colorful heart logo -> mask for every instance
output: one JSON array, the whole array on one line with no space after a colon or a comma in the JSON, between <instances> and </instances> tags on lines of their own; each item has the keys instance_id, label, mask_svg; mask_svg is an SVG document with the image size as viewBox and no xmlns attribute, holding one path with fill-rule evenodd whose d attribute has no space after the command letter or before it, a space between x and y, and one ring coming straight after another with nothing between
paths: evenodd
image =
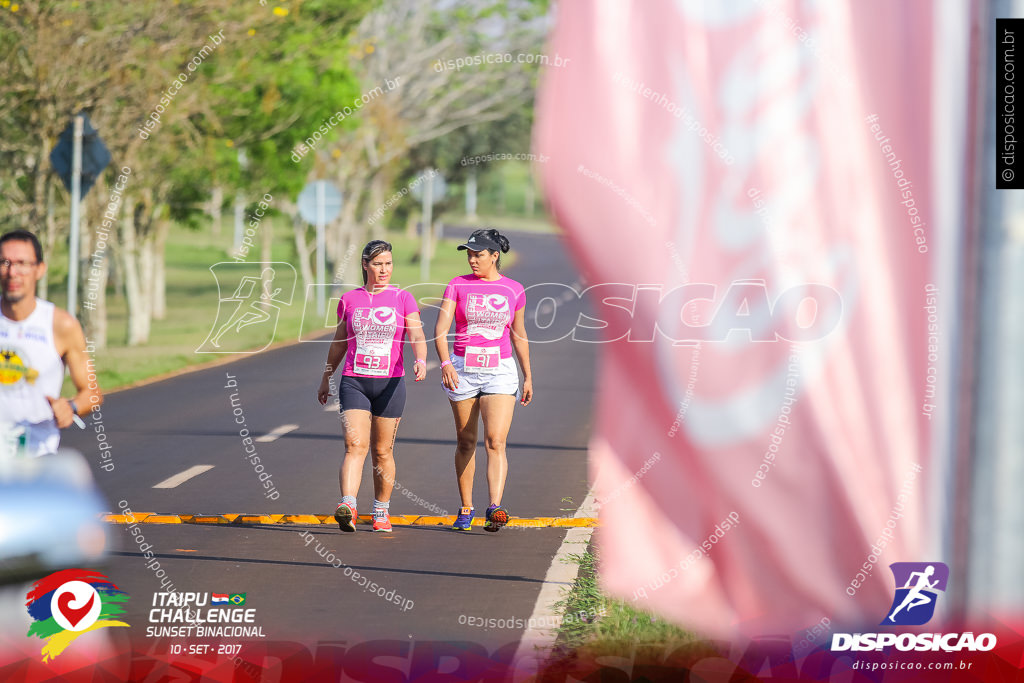
<instances>
[{"instance_id":1,"label":"colorful heart logo","mask_svg":"<svg viewBox=\"0 0 1024 683\"><path fill-rule=\"evenodd\" d=\"M86 631L96 622L102 609L102 600L93 586L85 581L72 580L64 583L54 592L50 602L50 609L53 617L59 626L70 631Z\"/></svg>"},{"instance_id":2,"label":"colorful heart logo","mask_svg":"<svg viewBox=\"0 0 1024 683\"><path fill-rule=\"evenodd\" d=\"M66 592L59 595L57 599L58 610L73 627L78 625L89 613L95 601L95 593L89 595L89 599L83 607L76 608L72 607L70 603L76 600L77 596L74 593Z\"/></svg>"}]
</instances>

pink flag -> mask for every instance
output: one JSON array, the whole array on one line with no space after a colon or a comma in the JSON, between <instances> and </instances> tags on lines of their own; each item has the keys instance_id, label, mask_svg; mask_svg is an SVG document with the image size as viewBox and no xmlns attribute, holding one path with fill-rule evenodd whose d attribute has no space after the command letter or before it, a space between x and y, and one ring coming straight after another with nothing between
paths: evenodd
<instances>
[{"instance_id":1,"label":"pink flag","mask_svg":"<svg viewBox=\"0 0 1024 683\"><path fill-rule=\"evenodd\" d=\"M549 52L565 62L546 71L538 105L535 151L551 157L541 170L550 206L583 269L596 318L606 324L597 371L600 384L590 462L603 522L598 536L604 589L712 636L820 630L849 625L880 624L893 598L892 561L939 561L937 505L928 497L938 476L933 431L950 407L941 390L951 358L939 332L956 323L940 314L955 292L943 291L942 243L963 226L957 211L966 195L964 175L969 5L946 11L931 2L672 1L571 0L561 3Z\"/></svg>"}]
</instances>

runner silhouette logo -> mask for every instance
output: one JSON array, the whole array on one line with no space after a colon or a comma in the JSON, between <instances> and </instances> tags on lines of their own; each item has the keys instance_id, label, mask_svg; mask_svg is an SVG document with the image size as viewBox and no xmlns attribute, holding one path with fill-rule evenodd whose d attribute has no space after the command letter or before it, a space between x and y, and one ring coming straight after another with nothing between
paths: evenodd
<instances>
[{"instance_id":1,"label":"runner silhouette logo","mask_svg":"<svg viewBox=\"0 0 1024 683\"><path fill-rule=\"evenodd\" d=\"M265 349L274 341L281 312L292 305L297 277L294 267L287 263L279 262L220 262L209 267L217 285L218 299L217 314L205 341L196 349L196 353L256 353Z\"/></svg>"},{"instance_id":2,"label":"runner silhouette logo","mask_svg":"<svg viewBox=\"0 0 1024 683\"><path fill-rule=\"evenodd\" d=\"M881 625L900 625L909 626L926 624L933 616L939 593L946 590L949 574L948 565L938 562L898 562L890 565L895 581L896 589L893 603Z\"/></svg>"}]
</instances>

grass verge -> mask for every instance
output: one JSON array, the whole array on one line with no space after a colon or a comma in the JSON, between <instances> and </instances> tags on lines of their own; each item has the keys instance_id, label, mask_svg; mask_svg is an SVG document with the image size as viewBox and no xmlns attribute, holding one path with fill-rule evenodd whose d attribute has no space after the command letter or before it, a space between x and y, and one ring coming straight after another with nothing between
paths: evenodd
<instances>
[{"instance_id":1,"label":"grass verge","mask_svg":"<svg viewBox=\"0 0 1024 683\"><path fill-rule=\"evenodd\" d=\"M552 674L594 667L598 657L620 657L640 665L682 669L703 658L719 656L719 652L707 641L649 612L638 609L626 602L607 597L601 592L597 582L598 560L596 549L592 542L584 553L570 556L570 560L580 565L579 574L563 599L554 606L563 612L563 622L558 632L552 654L545 666L545 672ZM552 680L561 680L556 674Z\"/></svg>"}]
</instances>

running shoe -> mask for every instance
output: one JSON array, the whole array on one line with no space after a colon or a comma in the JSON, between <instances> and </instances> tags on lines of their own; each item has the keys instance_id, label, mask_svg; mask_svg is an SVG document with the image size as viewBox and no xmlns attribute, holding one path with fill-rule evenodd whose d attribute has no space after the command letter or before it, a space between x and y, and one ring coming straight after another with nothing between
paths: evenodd
<instances>
[{"instance_id":1,"label":"running shoe","mask_svg":"<svg viewBox=\"0 0 1024 683\"><path fill-rule=\"evenodd\" d=\"M461 507L452 528L461 531L466 531L471 529L474 514L474 508L470 507Z\"/></svg>"},{"instance_id":2,"label":"running shoe","mask_svg":"<svg viewBox=\"0 0 1024 683\"><path fill-rule=\"evenodd\" d=\"M492 504L488 508L486 512L487 522L484 527L485 531L496 532L502 527L508 523L509 519L509 513L504 507Z\"/></svg>"},{"instance_id":3,"label":"running shoe","mask_svg":"<svg viewBox=\"0 0 1024 683\"><path fill-rule=\"evenodd\" d=\"M342 532L352 532L356 531L355 524L358 517L355 507L345 503L339 503L334 516Z\"/></svg>"},{"instance_id":4,"label":"running shoe","mask_svg":"<svg viewBox=\"0 0 1024 683\"><path fill-rule=\"evenodd\" d=\"M372 527L374 532L383 532L392 533L392 528L388 510L384 508L375 508L373 514L373 525Z\"/></svg>"}]
</instances>

